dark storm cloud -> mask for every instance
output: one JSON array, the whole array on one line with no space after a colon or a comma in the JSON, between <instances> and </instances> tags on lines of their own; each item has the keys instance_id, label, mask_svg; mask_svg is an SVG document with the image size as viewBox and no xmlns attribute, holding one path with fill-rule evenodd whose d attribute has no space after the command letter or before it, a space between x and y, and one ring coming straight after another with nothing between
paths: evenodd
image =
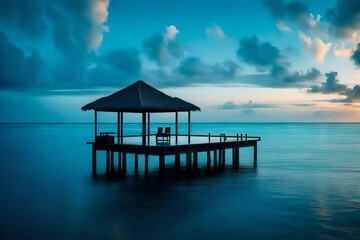
<instances>
[{"instance_id":1,"label":"dark storm cloud","mask_svg":"<svg viewBox=\"0 0 360 240\"><path fill-rule=\"evenodd\" d=\"M321 93L326 94L335 93L346 96L346 97L347 98L330 100L330 102L336 102L349 103L354 101L355 100L360 100L360 86L356 85L352 88L347 87L347 85L341 84L337 78L337 72L330 72L325 74L327 80L320 85L314 85L309 89L308 90L309 93Z\"/></svg>"},{"instance_id":2,"label":"dark storm cloud","mask_svg":"<svg viewBox=\"0 0 360 240\"><path fill-rule=\"evenodd\" d=\"M287 4L285 4L283 0L263 0L263 4L268 8L274 17L280 20L290 21L290 22L295 24L302 29L306 29L305 30L314 28L316 25L316 20L314 20L307 6L304 5L298 1L292 1Z\"/></svg>"},{"instance_id":3,"label":"dark storm cloud","mask_svg":"<svg viewBox=\"0 0 360 240\"><path fill-rule=\"evenodd\" d=\"M289 64L281 54L280 50L272 45L268 42L260 43L258 37L254 35L250 38L246 37L241 38L239 42L239 47L237 51L237 56L245 62L249 64L254 65L259 72L264 72L270 69L274 70L274 73L277 74L278 70L276 69L284 68Z\"/></svg>"},{"instance_id":4,"label":"dark storm cloud","mask_svg":"<svg viewBox=\"0 0 360 240\"><path fill-rule=\"evenodd\" d=\"M354 32L360 30L360 20L359 22L360 14L360 1L354 0L338 0L336 7L328 10L326 14L326 17L330 24L329 29L330 34L336 37L343 38L352 38Z\"/></svg>"},{"instance_id":5,"label":"dark storm cloud","mask_svg":"<svg viewBox=\"0 0 360 240\"><path fill-rule=\"evenodd\" d=\"M132 79L132 80L138 78L141 74L142 67L140 58L140 54L139 50L132 48L127 49L121 49L110 51L106 53L98 59L97 63L95 67L89 69L87 75L91 84L115 85L119 86L119 81L123 82Z\"/></svg>"},{"instance_id":6,"label":"dark storm cloud","mask_svg":"<svg viewBox=\"0 0 360 240\"><path fill-rule=\"evenodd\" d=\"M20 29L27 34L32 37L37 37L42 35L46 29L47 25L44 16L44 1L40 0L2 0L0 3L0 24L3 28L8 29Z\"/></svg>"},{"instance_id":7,"label":"dark storm cloud","mask_svg":"<svg viewBox=\"0 0 360 240\"><path fill-rule=\"evenodd\" d=\"M356 65L360 67L360 43L358 43L356 48L351 57L352 61L353 60L355 64Z\"/></svg>"},{"instance_id":8,"label":"dark storm cloud","mask_svg":"<svg viewBox=\"0 0 360 240\"><path fill-rule=\"evenodd\" d=\"M198 58L194 57L189 57L181 61L180 65L177 69L178 72L185 76L190 77L199 76L203 76L210 75L212 72L211 66L205 63Z\"/></svg>"},{"instance_id":9,"label":"dark storm cloud","mask_svg":"<svg viewBox=\"0 0 360 240\"><path fill-rule=\"evenodd\" d=\"M315 68L312 68L305 73L297 71L293 72L289 71L290 64L286 57L282 55L281 50L274 46L269 42L265 42L261 43L256 35L251 37L252 38L244 37L239 41L239 47L237 51L237 55L239 59L251 65L254 65L259 72L268 72L272 78L277 80L277 84L287 85L297 83L316 80L321 74L319 70Z\"/></svg>"},{"instance_id":10,"label":"dark storm cloud","mask_svg":"<svg viewBox=\"0 0 360 240\"><path fill-rule=\"evenodd\" d=\"M128 48L130 49L120 49L108 52L103 57L105 62L114 67L125 73L125 74L130 76L134 76L138 75L141 69L140 54L139 50L132 48Z\"/></svg>"},{"instance_id":11,"label":"dark storm cloud","mask_svg":"<svg viewBox=\"0 0 360 240\"><path fill-rule=\"evenodd\" d=\"M43 62L40 58L38 52L32 50L27 54L20 48L11 43L7 37L4 33L0 31L0 88L11 89L18 89L30 87L36 84L37 77L43 66Z\"/></svg>"},{"instance_id":12,"label":"dark storm cloud","mask_svg":"<svg viewBox=\"0 0 360 240\"><path fill-rule=\"evenodd\" d=\"M336 78L337 76L337 72L330 72L325 74L327 80L320 85L313 85L308 91L308 92L313 93L323 93L325 94L330 93L334 93L345 94L345 93L347 90L348 89L346 85L342 84L340 84L338 79Z\"/></svg>"},{"instance_id":13,"label":"dark storm cloud","mask_svg":"<svg viewBox=\"0 0 360 240\"><path fill-rule=\"evenodd\" d=\"M230 60L228 60L222 63L216 63L213 65L208 64L204 62L199 58L193 57L189 57L180 62L179 67L174 71L178 72L184 76L188 77L192 77L201 76L229 78L235 77L241 72L241 67L236 63ZM209 78L208 81L212 81Z\"/></svg>"},{"instance_id":14,"label":"dark storm cloud","mask_svg":"<svg viewBox=\"0 0 360 240\"><path fill-rule=\"evenodd\" d=\"M317 69L316 68L312 68L309 70L304 74L297 71L296 71L293 73L285 76L283 80L284 82L291 83L307 81L311 80L315 80L321 76L321 72Z\"/></svg>"},{"instance_id":15,"label":"dark storm cloud","mask_svg":"<svg viewBox=\"0 0 360 240\"><path fill-rule=\"evenodd\" d=\"M346 93L348 102L350 102L354 100L360 100L360 87L359 85L355 85L352 89L349 89Z\"/></svg>"},{"instance_id":16,"label":"dark storm cloud","mask_svg":"<svg viewBox=\"0 0 360 240\"><path fill-rule=\"evenodd\" d=\"M222 63L216 63L212 68L214 71L216 75L218 75L226 77L235 77L239 75L242 70L242 68L236 63L230 60L228 60Z\"/></svg>"},{"instance_id":17,"label":"dark storm cloud","mask_svg":"<svg viewBox=\"0 0 360 240\"><path fill-rule=\"evenodd\" d=\"M62 68L59 69L56 78L58 81L67 83L82 82L85 78L85 62L88 55L88 35L91 27L91 19L84 16L88 5L80 6L79 2L87 2L85 1L70 1L62 0L47 9L48 16L52 23L52 36L57 49L62 56Z\"/></svg>"},{"instance_id":18,"label":"dark storm cloud","mask_svg":"<svg viewBox=\"0 0 360 240\"><path fill-rule=\"evenodd\" d=\"M110 0L55 0L51 1L41 0L15 0L9 1L0 1L0 27L6 31L20 33L25 42L30 38L39 37L37 38L46 37L47 43L49 34L57 51L61 55L61 60L57 59L50 65L46 65L46 70L43 71L42 80L47 79L47 82L42 81L42 84L50 86L75 86L85 82L86 78L86 68L88 67L90 59L101 42L103 33L106 29L107 9ZM29 65L28 74L26 78L29 85L36 85L39 81L35 73L42 65L37 53L33 50L22 58L25 66ZM9 76L1 76L3 82L8 82ZM14 62L15 57L8 56L4 59L12 59L8 62ZM2 54L10 54L10 51L3 51ZM21 71L26 72L25 67L21 67ZM17 60L21 59L22 57L18 54Z\"/></svg>"},{"instance_id":19,"label":"dark storm cloud","mask_svg":"<svg viewBox=\"0 0 360 240\"><path fill-rule=\"evenodd\" d=\"M159 65L164 65L168 62L170 57L180 59L184 57L184 52L180 44L175 40L167 39L162 35L158 34L160 35L155 35L152 37L148 39L144 40L143 45L145 51L149 59L152 60L156 61Z\"/></svg>"}]
</instances>

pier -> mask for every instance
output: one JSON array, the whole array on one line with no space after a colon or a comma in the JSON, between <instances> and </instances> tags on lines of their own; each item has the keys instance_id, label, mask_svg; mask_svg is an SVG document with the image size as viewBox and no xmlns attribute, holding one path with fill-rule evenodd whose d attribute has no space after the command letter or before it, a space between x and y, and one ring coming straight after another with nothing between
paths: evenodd
<instances>
[{"instance_id":1,"label":"pier","mask_svg":"<svg viewBox=\"0 0 360 240\"><path fill-rule=\"evenodd\" d=\"M200 152L206 154L206 169L215 171L225 169L226 159L227 152L231 151L232 168L237 169L240 167L240 149L246 147L253 147L253 167L257 168L257 143L262 139L257 136L249 136L245 134L228 135L222 134L218 135L208 134L191 134L191 111L200 111L200 108L179 98L169 96L150 86L142 81L139 81L111 95L99 99L82 107L82 110L94 110L94 141L87 142L92 146L92 173L95 177L97 173L97 151L105 152L106 156L106 174L110 176L118 175L123 177L127 175L127 161L130 161L129 155L133 155L134 166L136 173L138 171L139 157L144 161L145 169L145 176L147 176L149 171L149 156L154 156L158 157L159 172L161 175L166 169L166 161L170 159L174 160L174 169L179 171L182 159L185 159L186 172L197 171L199 159L198 156ZM170 112L175 113L175 134L171 133L171 129L168 126L163 133L160 127L156 134L151 133L151 125L150 121L152 113L168 113ZM142 135L125 136L123 128L123 117L124 113L138 113L142 114ZM98 135L97 124L97 116L98 112L113 112L117 113L117 127L116 132L101 132ZM178 119L180 113L187 113L187 134L179 134Z\"/></svg>"},{"instance_id":2,"label":"pier","mask_svg":"<svg viewBox=\"0 0 360 240\"><path fill-rule=\"evenodd\" d=\"M220 171L225 169L226 158L226 152L230 153L231 165L233 169L240 169L240 149L246 147L253 147L253 167L257 168L257 142L261 140L260 137L241 135L232 136L220 135L191 135L189 139L198 138L197 141L185 143L163 144L148 144L144 145L140 144L122 143L118 144L114 143L88 142L92 147L92 173L95 177L97 173L97 151L101 151L105 153L106 157L106 174L110 176L127 176L127 161L134 161L134 169L137 174L138 168L139 156L143 156L140 159L144 161L145 168L144 175L147 176L149 171L149 156L154 156L158 157L159 173L164 173L167 159L174 160L174 170L180 170L181 160L185 160L186 172L196 171L198 167L198 153L206 153L206 171ZM188 135L178 135L178 137L184 137L188 138ZM155 134L150 137L156 138ZM207 142L200 141L205 139ZM173 134L171 137L176 138ZM132 155L130 159L128 155Z\"/></svg>"}]
</instances>

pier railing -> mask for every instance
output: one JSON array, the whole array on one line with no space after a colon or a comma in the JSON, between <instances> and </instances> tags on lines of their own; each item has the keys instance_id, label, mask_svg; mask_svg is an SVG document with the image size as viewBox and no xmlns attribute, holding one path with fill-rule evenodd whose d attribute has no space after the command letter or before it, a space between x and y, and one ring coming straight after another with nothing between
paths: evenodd
<instances>
[{"instance_id":1,"label":"pier railing","mask_svg":"<svg viewBox=\"0 0 360 240\"><path fill-rule=\"evenodd\" d=\"M247 134L225 135L227 134L212 134L208 133L210 134L192 134L191 133L190 138L194 138L198 139L200 138L207 139L208 142L220 142L239 141L260 141L262 137L256 136L251 136ZM135 138L142 137L142 135L138 134L133 135L115 136L117 139L124 138L122 139ZM185 134L170 134L170 137L189 137L189 135ZM156 134L149 134L151 135L146 135L147 138L156 136Z\"/></svg>"}]
</instances>

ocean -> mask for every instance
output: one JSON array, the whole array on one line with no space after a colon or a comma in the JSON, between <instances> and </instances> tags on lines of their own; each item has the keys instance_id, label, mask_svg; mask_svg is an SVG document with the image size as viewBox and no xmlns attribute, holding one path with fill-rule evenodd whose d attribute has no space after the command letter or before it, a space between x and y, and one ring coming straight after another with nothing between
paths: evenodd
<instances>
[{"instance_id":1,"label":"ocean","mask_svg":"<svg viewBox=\"0 0 360 240\"><path fill-rule=\"evenodd\" d=\"M91 172L91 146L85 142L93 140L93 124L0 124L0 239L360 239L360 145L358 141L360 134L360 124L354 123L194 123L191 130L195 134L227 134L246 133L253 136L261 136L262 140L258 144L258 168L252 169L252 148L241 149L241 169L233 170L228 159L225 171L174 178L157 176L157 161L150 160L150 176L146 179L141 170L137 176L133 171L132 157L128 156L128 175L125 179L108 178L100 173L105 171L104 154L99 154L99 177L93 178ZM125 134L137 134L141 132L139 124L125 124ZM100 124L99 131L116 129L114 124ZM206 163L205 155L199 155L200 168ZM165 124L154 124L151 131L156 132L156 128ZM181 132L186 132L186 124L180 124ZM144 167L140 157L140 170ZM171 168L170 159L166 168Z\"/></svg>"}]
</instances>

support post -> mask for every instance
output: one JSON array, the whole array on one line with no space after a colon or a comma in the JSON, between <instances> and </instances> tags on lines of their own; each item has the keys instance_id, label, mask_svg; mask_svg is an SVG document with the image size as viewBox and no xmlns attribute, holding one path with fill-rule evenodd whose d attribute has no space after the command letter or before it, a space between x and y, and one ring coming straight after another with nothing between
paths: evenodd
<instances>
[{"instance_id":1,"label":"support post","mask_svg":"<svg viewBox=\"0 0 360 240\"><path fill-rule=\"evenodd\" d=\"M193 156L194 160L193 164L194 166L194 170L197 170L198 166L198 153L196 152L195 151L193 155L195 156Z\"/></svg>"},{"instance_id":2,"label":"support post","mask_svg":"<svg viewBox=\"0 0 360 240\"><path fill-rule=\"evenodd\" d=\"M235 148L232 148L232 168L235 168L235 158L236 152Z\"/></svg>"},{"instance_id":3,"label":"support post","mask_svg":"<svg viewBox=\"0 0 360 240\"><path fill-rule=\"evenodd\" d=\"M207 170L210 170L211 168L211 155L210 151L207 151Z\"/></svg>"},{"instance_id":4,"label":"support post","mask_svg":"<svg viewBox=\"0 0 360 240\"><path fill-rule=\"evenodd\" d=\"M121 112L120 118L121 122L121 126L120 130L121 134L121 144L123 144L123 137L124 133L123 128L123 112Z\"/></svg>"},{"instance_id":5,"label":"support post","mask_svg":"<svg viewBox=\"0 0 360 240\"><path fill-rule=\"evenodd\" d=\"M254 147L254 168L257 168L257 142L255 142Z\"/></svg>"},{"instance_id":6,"label":"support post","mask_svg":"<svg viewBox=\"0 0 360 240\"><path fill-rule=\"evenodd\" d=\"M106 174L109 175L110 171L110 151L108 150L106 150Z\"/></svg>"},{"instance_id":7,"label":"support post","mask_svg":"<svg viewBox=\"0 0 360 240\"><path fill-rule=\"evenodd\" d=\"M111 166L110 164L111 175L114 175L114 152L112 151L110 151L110 160Z\"/></svg>"},{"instance_id":8,"label":"support post","mask_svg":"<svg viewBox=\"0 0 360 240\"><path fill-rule=\"evenodd\" d=\"M223 149L222 152L222 156L223 154L222 159L222 168L225 169L226 154L226 149Z\"/></svg>"},{"instance_id":9,"label":"support post","mask_svg":"<svg viewBox=\"0 0 360 240\"><path fill-rule=\"evenodd\" d=\"M186 153L186 170L190 172L191 170L191 153Z\"/></svg>"},{"instance_id":10,"label":"support post","mask_svg":"<svg viewBox=\"0 0 360 240\"><path fill-rule=\"evenodd\" d=\"M175 112L175 138L176 136L175 140L176 138L176 144L178 141L178 112Z\"/></svg>"},{"instance_id":11,"label":"support post","mask_svg":"<svg viewBox=\"0 0 360 240\"><path fill-rule=\"evenodd\" d=\"M176 154L175 157L175 168L176 170L180 170L180 154Z\"/></svg>"},{"instance_id":12,"label":"support post","mask_svg":"<svg viewBox=\"0 0 360 240\"><path fill-rule=\"evenodd\" d=\"M147 131L148 139L148 143L150 143L150 112L148 112L147 116L148 114L148 122Z\"/></svg>"},{"instance_id":13,"label":"support post","mask_svg":"<svg viewBox=\"0 0 360 240\"><path fill-rule=\"evenodd\" d=\"M146 113L144 113L146 112L142 113L142 144L145 145L146 145Z\"/></svg>"},{"instance_id":14,"label":"support post","mask_svg":"<svg viewBox=\"0 0 360 240\"><path fill-rule=\"evenodd\" d=\"M93 176L96 176L96 147L95 149L94 145L92 145L92 172Z\"/></svg>"},{"instance_id":15,"label":"support post","mask_svg":"<svg viewBox=\"0 0 360 240\"><path fill-rule=\"evenodd\" d=\"M162 174L165 170L165 157L164 155L160 155L159 158L159 173Z\"/></svg>"},{"instance_id":16,"label":"support post","mask_svg":"<svg viewBox=\"0 0 360 240\"><path fill-rule=\"evenodd\" d=\"M127 168L126 164L127 166L126 152L123 152L123 158L122 156L123 160L122 158L123 162L123 170L122 168L123 172L123 176L126 176L127 172Z\"/></svg>"},{"instance_id":17,"label":"support post","mask_svg":"<svg viewBox=\"0 0 360 240\"><path fill-rule=\"evenodd\" d=\"M147 153L145 156L145 175L147 178L148 174L148 168L149 156Z\"/></svg>"},{"instance_id":18,"label":"support post","mask_svg":"<svg viewBox=\"0 0 360 240\"><path fill-rule=\"evenodd\" d=\"M118 173L120 177L122 174L122 154L119 150L118 155Z\"/></svg>"},{"instance_id":19,"label":"support post","mask_svg":"<svg viewBox=\"0 0 360 240\"><path fill-rule=\"evenodd\" d=\"M240 166L240 148L237 147L236 150L236 167L239 168Z\"/></svg>"},{"instance_id":20,"label":"support post","mask_svg":"<svg viewBox=\"0 0 360 240\"><path fill-rule=\"evenodd\" d=\"M135 172L137 175L138 171L138 154L135 154L135 160L134 158L135 164Z\"/></svg>"},{"instance_id":21,"label":"support post","mask_svg":"<svg viewBox=\"0 0 360 240\"><path fill-rule=\"evenodd\" d=\"M214 153L214 170L218 169L217 168L217 151L215 148Z\"/></svg>"},{"instance_id":22,"label":"support post","mask_svg":"<svg viewBox=\"0 0 360 240\"><path fill-rule=\"evenodd\" d=\"M97 112L95 109L94 113L95 111L94 116L94 141L96 141L97 131Z\"/></svg>"},{"instance_id":23,"label":"support post","mask_svg":"<svg viewBox=\"0 0 360 240\"><path fill-rule=\"evenodd\" d=\"M222 164L222 155L223 157L222 152L224 150L220 149L219 148L219 152L218 155L219 153L218 157L219 161L218 159L218 165L220 171Z\"/></svg>"},{"instance_id":24,"label":"support post","mask_svg":"<svg viewBox=\"0 0 360 240\"><path fill-rule=\"evenodd\" d=\"M192 112L188 111L188 141L190 144L191 129L191 113Z\"/></svg>"},{"instance_id":25,"label":"support post","mask_svg":"<svg viewBox=\"0 0 360 240\"><path fill-rule=\"evenodd\" d=\"M120 112L117 112L117 141L119 145L120 143Z\"/></svg>"}]
</instances>

